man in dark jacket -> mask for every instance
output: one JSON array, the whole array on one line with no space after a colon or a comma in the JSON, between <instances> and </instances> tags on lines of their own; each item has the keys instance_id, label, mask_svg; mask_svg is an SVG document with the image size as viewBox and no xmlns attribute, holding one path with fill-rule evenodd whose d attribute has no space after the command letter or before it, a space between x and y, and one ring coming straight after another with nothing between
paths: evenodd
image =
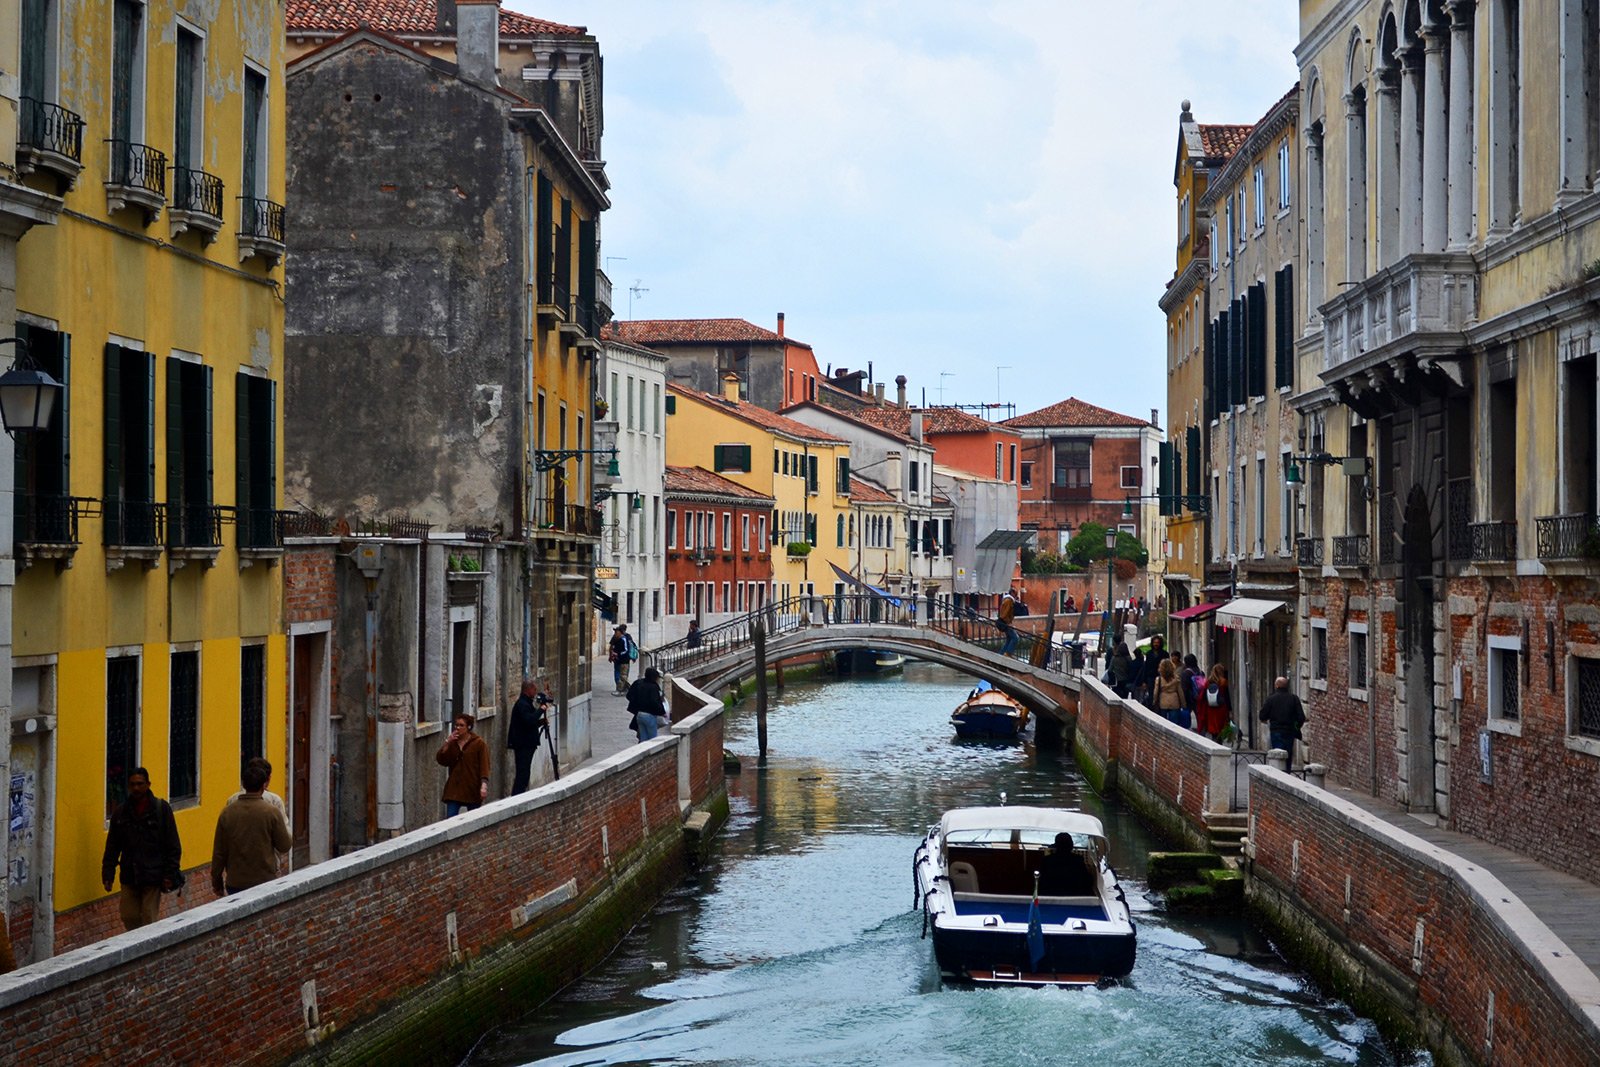
<instances>
[{"instance_id":1,"label":"man in dark jacket","mask_svg":"<svg viewBox=\"0 0 1600 1067\"><path fill-rule=\"evenodd\" d=\"M514 753L515 770L512 794L526 791L530 783L532 758L538 747L547 709L547 697L537 692L537 682L530 678L524 681L520 695L512 708L507 736L507 745Z\"/></svg>"},{"instance_id":2,"label":"man in dark jacket","mask_svg":"<svg viewBox=\"0 0 1600 1067\"><path fill-rule=\"evenodd\" d=\"M1153 696L1155 684L1159 674L1159 665L1167 656L1163 635L1158 634L1152 637L1150 646L1140 667L1140 674L1135 686L1139 699L1148 706L1154 706Z\"/></svg>"},{"instance_id":3,"label":"man in dark jacket","mask_svg":"<svg viewBox=\"0 0 1600 1067\"><path fill-rule=\"evenodd\" d=\"M660 723L667 715L661 690L659 686L659 672L654 666L646 669L644 676L631 684L627 693L627 706L632 715L629 725L636 733L641 742L651 740L657 736Z\"/></svg>"},{"instance_id":4,"label":"man in dark jacket","mask_svg":"<svg viewBox=\"0 0 1600 1067\"><path fill-rule=\"evenodd\" d=\"M1275 681L1275 691L1265 700L1259 715L1259 720L1268 723L1270 748L1285 750L1288 754L1286 769L1292 769L1295 741L1301 737L1300 727L1307 720L1299 697L1290 691L1287 678L1279 676Z\"/></svg>"},{"instance_id":5,"label":"man in dark jacket","mask_svg":"<svg viewBox=\"0 0 1600 1067\"><path fill-rule=\"evenodd\" d=\"M181 882L181 844L170 804L151 795L149 773L140 766L129 774L127 799L113 811L102 861L102 884L109 893L120 862L121 893L119 910L124 929L129 930L154 922L158 917L161 892L174 890Z\"/></svg>"}]
</instances>

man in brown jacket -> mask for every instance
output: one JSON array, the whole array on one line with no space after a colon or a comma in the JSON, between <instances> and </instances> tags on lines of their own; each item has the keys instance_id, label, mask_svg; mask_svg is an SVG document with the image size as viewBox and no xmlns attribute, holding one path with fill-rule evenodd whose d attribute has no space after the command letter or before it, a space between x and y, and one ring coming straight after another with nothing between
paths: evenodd
<instances>
[{"instance_id":1,"label":"man in brown jacket","mask_svg":"<svg viewBox=\"0 0 1600 1067\"><path fill-rule=\"evenodd\" d=\"M487 799L490 770L488 747L485 741L473 732L474 718L464 713L455 716L452 732L436 756L437 763L450 769L443 792L447 817L453 817L462 811L476 809Z\"/></svg>"},{"instance_id":2,"label":"man in brown jacket","mask_svg":"<svg viewBox=\"0 0 1600 1067\"><path fill-rule=\"evenodd\" d=\"M262 796L268 777L261 765L251 761L240 775L244 794L225 806L216 826L211 865L212 886L217 896L230 895L271 880L278 875L278 854L291 850L292 842L283 814Z\"/></svg>"}]
</instances>

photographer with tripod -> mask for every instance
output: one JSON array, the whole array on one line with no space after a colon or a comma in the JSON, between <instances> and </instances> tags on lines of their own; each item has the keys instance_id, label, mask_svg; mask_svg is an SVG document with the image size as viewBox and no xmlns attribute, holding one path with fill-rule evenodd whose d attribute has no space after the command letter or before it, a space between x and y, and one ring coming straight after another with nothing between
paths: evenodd
<instances>
[{"instance_id":1,"label":"photographer with tripod","mask_svg":"<svg viewBox=\"0 0 1600 1067\"><path fill-rule=\"evenodd\" d=\"M526 678L523 683L520 695L512 708L507 737L507 747L514 752L515 775L511 792L515 794L526 791L530 783L532 759L542 737L550 746L552 769L555 778L559 778L556 752L549 725L549 712L552 706L548 696L538 691L536 679Z\"/></svg>"}]
</instances>

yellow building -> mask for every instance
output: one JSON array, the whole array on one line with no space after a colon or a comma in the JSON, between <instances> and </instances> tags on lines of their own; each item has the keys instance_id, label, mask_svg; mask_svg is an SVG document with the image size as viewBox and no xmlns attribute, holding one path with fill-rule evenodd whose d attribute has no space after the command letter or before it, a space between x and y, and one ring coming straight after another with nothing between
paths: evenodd
<instances>
[{"instance_id":1,"label":"yellow building","mask_svg":"<svg viewBox=\"0 0 1600 1067\"><path fill-rule=\"evenodd\" d=\"M40 958L114 930L116 906L101 887L100 862L108 815L134 765L148 767L155 793L172 800L189 870L208 861L215 817L238 785L242 757L263 753L280 770L273 787L303 804L286 781L285 650L282 624L279 405L283 327L283 8L267 0L210 8L128 0L86 6L47 1L23 4L18 166L28 187L65 197L58 223L30 231L18 247L16 328L41 366L66 384L63 407L50 431L27 442L17 465L14 712L30 724L13 753L13 773L28 777L30 828L14 862L40 875L12 885L11 916L31 930L18 955ZM180 908L210 893L201 877L176 899Z\"/></svg>"},{"instance_id":2,"label":"yellow building","mask_svg":"<svg viewBox=\"0 0 1600 1067\"><path fill-rule=\"evenodd\" d=\"M849 533L850 511L850 446L844 439L738 399L738 378L729 374L722 397L670 387L667 432L667 463L674 466L699 466L774 498L772 599L779 600L831 590L837 578L829 563L849 572L853 561Z\"/></svg>"}]
</instances>

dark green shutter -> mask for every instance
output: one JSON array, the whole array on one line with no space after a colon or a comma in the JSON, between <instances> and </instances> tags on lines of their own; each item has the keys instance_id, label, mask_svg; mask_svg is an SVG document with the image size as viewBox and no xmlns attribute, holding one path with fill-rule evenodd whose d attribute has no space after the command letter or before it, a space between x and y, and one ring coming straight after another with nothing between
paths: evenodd
<instances>
[{"instance_id":1,"label":"dark green shutter","mask_svg":"<svg viewBox=\"0 0 1600 1067\"><path fill-rule=\"evenodd\" d=\"M1166 516L1174 514L1173 500L1174 492L1172 481L1173 447L1170 442L1160 442L1158 448L1158 494L1159 514Z\"/></svg>"},{"instance_id":2,"label":"dark green shutter","mask_svg":"<svg viewBox=\"0 0 1600 1067\"><path fill-rule=\"evenodd\" d=\"M1190 457L1190 464L1188 472L1187 493L1197 498L1201 493L1201 480L1204 463L1202 454L1201 431L1198 426L1192 426L1187 429L1186 450Z\"/></svg>"},{"instance_id":3,"label":"dark green shutter","mask_svg":"<svg viewBox=\"0 0 1600 1067\"><path fill-rule=\"evenodd\" d=\"M250 440L250 411L249 376L239 372L236 376L236 487L235 501L237 512L236 520L242 527L248 522L247 511L251 504L249 475L251 459Z\"/></svg>"},{"instance_id":4,"label":"dark green shutter","mask_svg":"<svg viewBox=\"0 0 1600 1067\"><path fill-rule=\"evenodd\" d=\"M20 69L21 73L20 91L22 96L41 101L45 100L47 64L47 43L49 39L48 0L24 0L22 7ZM37 133L27 125L23 125L23 134ZM24 110L23 117L25 123L33 121L28 112Z\"/></svg>"},{"instance_id":5,"label":"dark green shutter","mask_svg":"<svg viewBox=\"0 0 1600 1067\"><path fill-rule=\"evenodd\" d=\"M103 406L103 425L104 457L102 498L103 522L107 543L116 544L121 542L124 463L121 408L122 385L121 366L122 348L109 342L105 347Z\"/></svg>"},{"instance_id":6,"label":"dark green shutter","mask_svg":"<svg viewBox=\"0 0 1600 1067\"><path fill-rule=\"evenodd\" d=\"M1264 280L1251 286L1248 292L1249 300L1249 368L1251 397L1265 397L1268 389L1267 368L1267 349L1268 345L1266 285Z\"/></svg>"},{"instance_id":7,"label":"dark green shutter","mask_svg":"<svg viewBox=\"0 0 1600 1067\"><path fill-rule=\"evenodd\" d=\"M536 180L535 229L535 245L536 281L539 303L552 304L551 288L554 275L555 242L552 209L553 190L550 178L540 171Z\"/></svg>"},{"instance_id":8,"label":"dark green shutter","mask_svg":"<svg viewBox=\"0 0 1600 1067\"><path fill-rule=\"evenodd\" d=\"M1174 442L1173 449L1171 480L1172 491L1171 506L1173 515L1181 515L1185 503L1182 498L1183 488L1183 456Z\"/></svg>"},{"instance_id":9,"label":"dark green shutter","mask_svg":"<svg viewBox=\"0 0 1600 1067\"><path fill-rule=\"evenodd\" d=\"M198 154L193 152L193 105L199 54L199 40L195 35L180 28L177 32L176 48L174 148L174 166L192 169Z\"/></svg>"},{"instance_id":10,"label":"dark green shutter","mask_svg":"<svg viewBox=\"0 0 1600 1067\"><path fill-rule=\"evenodd\" d=\"M181 359L169 356L167 360L167 486L166 497L169 510L169 531L180 532L174 543L181 543L183 534L188 532L188 524L182 508L187 502L184 490L184 431L182 378L184 368Z\"/></svg>"},{"instance_id":11,"label":"dark green shutter","mask_svg":"<svg viewBox=\"0 0 1600 1067\"><path fill-rule=\"evenodd\" d=\"M145 414L143 430L144 457L145 462L141 487L142 495L140 499L145 502L154 501L156 460L155 431L156 424L155 399L156 356L152 353L144 355Z\"/></svg>"},{"instance_id":12,"label":"dark green shutter","mask_svg":"<svg viewBox=\"0 0 1600 1067\"><path fill-rule=\"evenodd\" d=\"M197 502L209 509L214 503L213 394L213 368L206 365L203 369L203 427L205 478L202 499Z\"/></svg>"},{"instance_id":13,"label":"dark green shutter","mask_svg":"<svg viewBox=\"0 0 1600 1067\"><path fill-rule=\"evenodd\" d=\"M596 294L597 248L596 224L593 220L580 219L578 223L579 253L579 264L578 293L586 314L593 310Z\"/></svg>"},{"instance_id":14,"label":"dark green shutter","mask_svg":"<svg viewBox=\"0 0 1600 1067\"><path fill-rule=\"evenodd\" d=\"M675 414L676 408L676 396L669 394L665 398L664 405L665 414L670 415Z\"/></svg>"},{"instance_id":15,"label":"dark green shutter","mask_svg":"<svg viewBox=\"0 0 1600 1067\"><path fill-rule=\"evenodd\" d=\"M572 295L571 274L572 208L570 199L563 197L561 201L559 224L556 237L555 283L565 295L564 299L570 301Z\"/></svg>"},{"instance_id":16,"label":"dark green shutter","mask_svg":"<svg viewBox=\"0 0 1600 1067\"><path fill-rule=\"evenodd\" d=\"M810 494L819 492L819 484L818 465L819 457L815 455L808 455L807 460L807 490Z\"/></svg>"},{"instance_id":17,"label":"dark green shutter","mask_svg":"<svg viewBox=\"0 0 1600 1067\"><path fill-rule=\"evenodd\" d=\"M848 457L841 457L838 461L838 483L837 492L841 495L849 495L851 488L850 461Z\"/></svg>"},{"instance_id":18,"label":"dark green shutter","mask_svg":"<svg viewBox=\"0 0 1600 1067\"><path fill-rule=\"evenodd\" d=\"M60 332L57 336L60 373L58 379L63 386L51 430L51 439L57 442L56 461L58 468L57 490L62 497L72 496L70 477L71 409L71 336Z\"/></svg>"},{"instance_id":19,"label":"dark green shutter","mask_svg":"<svg viewBox=\"0 0 1600 1067\"><path fill-rule=\"evenodd\" d=\"M807 512L805 516L806 541L814 546L818 543L817 534L817 518L815 514Z\"/></svg>"},{"instance_id":20,"label":"dark green shutter","mask_svg":"<svg viewBox=\"0 0 1600 1067\"><path fill-rule=\"evenodd\" d=\"M265 415L262 437L265 439L262 447L264 471L264 477L260 484L264 487L266 498L261 506L269 511L277 507L276 452L276 392L277 382L272 380L263 381L261 391L264 399Z\"/></svg>"}]
</instances>

